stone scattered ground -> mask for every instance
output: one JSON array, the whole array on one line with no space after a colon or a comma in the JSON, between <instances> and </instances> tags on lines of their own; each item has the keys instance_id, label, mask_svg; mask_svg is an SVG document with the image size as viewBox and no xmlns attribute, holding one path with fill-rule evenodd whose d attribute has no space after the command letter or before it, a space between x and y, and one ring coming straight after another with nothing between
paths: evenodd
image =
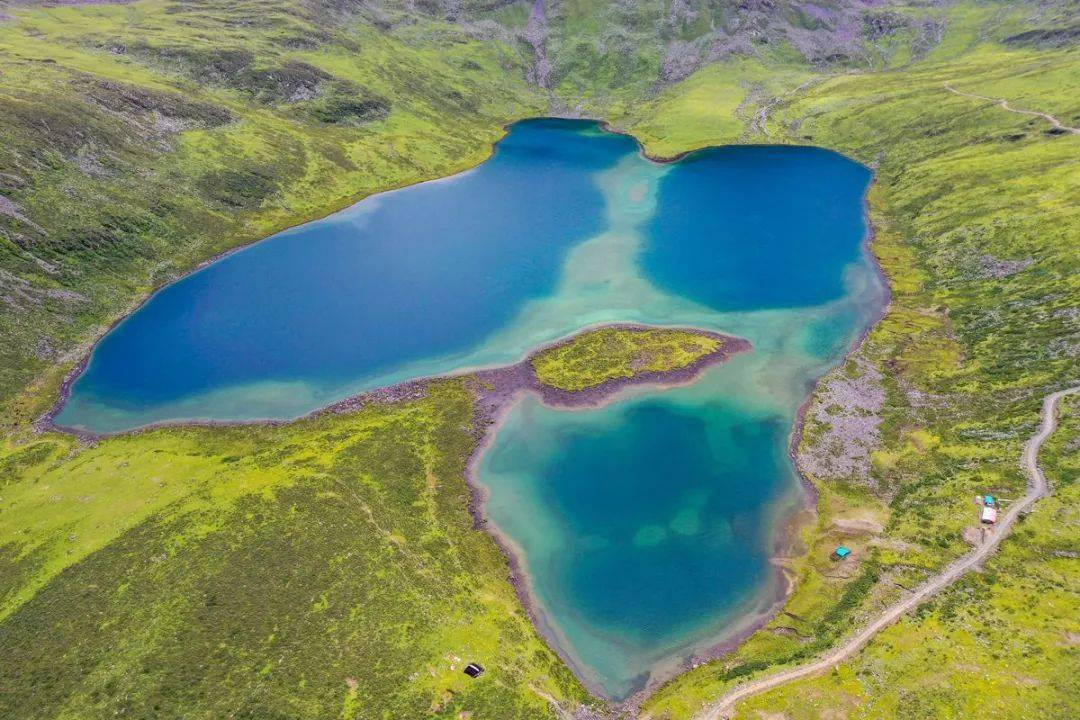
<instances>
[{"instance_id":1,"label":"stone scattered ground","mask_svg":"<svg viewBox=\"0 0 1080 720\"><path fill-rule=\"evenodd\" d=\"M825 376L820 383L807 412L805 432L814 441L801 443L797 455L797 464L801 471L815 478L852 480L868 484L873 482L871 475L871 453L880 446L881 411L886 399L881 372L862 356L855 356L848 363Z\"/></svg>"}]
</instances>

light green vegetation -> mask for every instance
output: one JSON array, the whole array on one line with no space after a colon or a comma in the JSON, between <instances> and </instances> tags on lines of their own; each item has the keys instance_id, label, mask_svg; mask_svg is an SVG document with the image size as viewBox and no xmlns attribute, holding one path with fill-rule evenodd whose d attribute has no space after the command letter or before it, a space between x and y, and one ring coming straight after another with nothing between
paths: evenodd
<instances>
[{"instance_id":1,"label":"light green vegetation","mask_svg":"<svg viewBox=\"0 0 1080 720\"><path fill-rule=\"evenodd\" d=\"M0 665L0 717L223 717L278 718L473 716L528 719L552 716L546 696L571 705L585 698L583 689L532 628L507 578L507 562L489 536L473 528L463 468L474 447L472 392L459 380L429 384L424 398L275 427L196 428L145 432L84 446L54 434L0 454L7 482L0 491L0 642L6 660ZM488 671L475 681L461 673L466 662L480 661Z\"/></svg>"},{"instance_id":2,"label":"light green vegetation","mask_svg":"<svg viewBox=\"0 0 1080 720\"><path fill-rule=\"evenodd\" d=\"M721 348L721 339L692 331L660 328L605 328L583 334L538 353L530 361L541 384L561 390L572 392L594 387L610 380L633 377L641 373L669 372L687 367Z\"/></svg>"},{"instance_id":3,"label":"light green vegetation","mask_svg":"<svg viewBox=\"0 0 1080 720\"><path fill-rule=\"evenodd\" d=\"M742 60L728 64L707 66L681 83L660 93L649 104L646 112L635 112L631 117L632 132L646 147L648 152L657 157L672 157L693 148L730 143L750 135L756 101L765 102L769 99L793 90L814 77L807 69L796 67L766 68L762 63Z\"/></svg>"},{"instance_id":4,"label":"light green vegetation","mask_svg":"<svg viewBox=\"0 0 1080 720\"><path fill-rule=\"evenodd\" d=\"M828 146L876 168L870 200L874 247L895 295L888 313L853 357L818 388L799 452L800 464L820 488L819 517L802 531L807 553L786 561L797 586L783 614L732 654L674 679L643 705L652 718L684 719L742 677L809 658L966 549L981 492L1017 498L1025 483L1016 458L1036 424L1041 396L1078 380L1080 137L1052 132L1048 122L945 90L944 83L1080 126L1080 58L1075 7L1067 2L814 3L819 10L852 13L853 40L796 3L727 3L546 2L546 21L525 34L531 4L431 3L241 2L144 0L128 5L8 9L0 25L0 415L5 429L0 458L0 717L188 717L289 717L544 717L547 694L569 707L584 698L582 689L531 628L506 579L506 563L488 537L472 529L463 464L475 441L470 397L459 382L435 383L426 398L282 426L156 430L85 445L58 433L34 434L28 424L55 400L60 379L90 340L152 290L215 254L382 190L468 168L487 156L505 121L567 108L607 119L662 157L724 142L787 142ZM739 710L740 717L982 717L1074 717L1077 713L1076 543L1077 401L1043 453L1056 496L1041 502L987 566L884 634L836 672L763 694ZM543 370L554 382L585 385L634 366L626 345L585 337L582 353ZM473 683L455 658L480 660L490 671ZM840 541L855 548L854 560L834 564L826 555ZM550 67L539 88L537 46ZM612 367L594 368L601 342Z\"/></svg>"}]
</instances>

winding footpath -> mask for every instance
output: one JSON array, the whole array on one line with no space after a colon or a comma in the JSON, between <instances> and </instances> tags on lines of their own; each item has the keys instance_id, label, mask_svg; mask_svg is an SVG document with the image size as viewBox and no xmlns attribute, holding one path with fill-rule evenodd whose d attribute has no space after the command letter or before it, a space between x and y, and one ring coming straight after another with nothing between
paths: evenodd
<instances>
[{"instance_id":1,"label":"winding footpath","mask_svg":"<svg viewBox=\"0 0 1080 720\"><path fill-rule=\"evenodd\" d=\"M697 716L697 720L724 720L738 702L789 682L828 670L854 655L876 634L894 623L903 615L951 584L977 566L993 552L1008 533L1019 516L1041 498L1050 494L1050 488L1037 461L1038 450L1057 427L1056 411L1059 400L1064 396L1080 392L1080 385L1050 394L1044 398L1041 423L1037 432L1025 443L1020 461L1028 479L1028 489L1023 498L1014 503L981 545L952 563L944 571L925 582L909 595L884 610L876 619L845 642L817 660L764 677L733 689L707 707Z\"/></svg>"},{"instance_id":2,"label":"winding footpath","mask_svg":"<svg viewBox=\"0 0 1080 720\"><path fill-rule=\"evenodd\" d=\"M1040 117L1051 123L1054 128L1076 134L1080 134L1080 128L1076 128L1065 125L1053 116L1042 112L1022 109L1011 107L1006 99L994 98L957 90L947 83L942 83L946 89L955 94L960 96L992 102L1004 109L1011 112L1031 116Z\"/></svg>"}]
</instances>

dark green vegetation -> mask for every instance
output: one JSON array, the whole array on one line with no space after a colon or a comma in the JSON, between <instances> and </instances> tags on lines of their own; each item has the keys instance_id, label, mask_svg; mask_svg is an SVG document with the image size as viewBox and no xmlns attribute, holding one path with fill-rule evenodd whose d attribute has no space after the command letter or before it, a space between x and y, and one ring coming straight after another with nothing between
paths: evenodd
<instances>
[{"instance_id":1,"label":"dark green vegetation","mask_svg":"<svg viewBox=\"0 0 1080 720\"><path fill-rule=\"evenodd\" d=\"M730 657L702 666L663 688L644 706L652 717L686 718L737 678L810 656L968 547L980 492L1015 498L1024 482L1016 461L1045 394L1080 377L1080 261L1077 257L1080 137L944 86L1049 114L1080 128L1076 5L1066 2L758 2L547 2L541 14L526 4L418 3L414 14L394 2L153 2L7 11L0 29L0 393L6 436L0 456L1 717L167 716L180 705L195 717L409 717L472 710L476 717L543 716L542 693L573 705L582 692L527 625L492 542L472 529L461 472L472 442L469 404L459 384L440 385L425 399L281 427L153 431L85 447L65 436L32 434L28 423L55 399L56 385L87 342L153 288L215 254L381 189L452 172L485 158L504 121L574 107L636 134L654 156L734 141L812 143L842 151L878 170L870 204L877 254L894 290L893 306L859 351L824 383L811 407L799 463L821 488L820 518L804 533L809 555L789 560L798 585L785 613ZM1075 717L1079 601L1075 557L1076 399L1069 420L1046 447L1047 474L1057 485L987 567L887 632L834 674L792 685L750 701L740 715L871 717ZM495 670L470 685L446 656L476 648ZM826 554L840 540L855 549L855 560L837 567Z\"/></svg>"}]
</instances>

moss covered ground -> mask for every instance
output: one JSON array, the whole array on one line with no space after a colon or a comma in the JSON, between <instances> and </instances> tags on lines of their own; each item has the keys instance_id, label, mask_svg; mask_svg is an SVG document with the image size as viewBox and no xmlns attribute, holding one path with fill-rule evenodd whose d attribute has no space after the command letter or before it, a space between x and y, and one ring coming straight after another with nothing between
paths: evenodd
<instances>
[{"instance_id":1,"label":"moss covered ground","mask_svg":"<svg viewBox=\"0 0 1080 720\"><path fill-rule=\"evenodd\" d=\"M662 328L632 328L619 327L601 329L583 334L537 353L530 361L540 383L563 391L574 392L600 385L611 380L631 378L642 373L664 373L685 368L718 350L723 342L718 338L691 331Z\"/></svg>"},{"instance_id":2,"label":"moss covered ground","mask_svg":"<svg viewBox=\"0 0 1080 720\"><path fill-rule=\"evenodd\" d=\"M889 312L854 355L817 389L799 451L799 465L820 488L819 519L803 532L807 553L786 560L797 586L782 615L732 654L679 676L643 703L644 715L685 719L738 679L812 656L967 548L982 492L1008 499L1021 492L1020 446L1036 425L1041 397L1080 378L1079 136L944 87L1008 101L1080 128L1080 64L1075 7L1066 2L821 3L619 3L549 2L542 23L528 3L456 3L242 2L143 0L123 5L0 8L0 505L0 717L469 717L543 717L586 700L582 688L531 627L507 579L506 561L469 516L464 464L475 443L470 395L458 381L431 384L425 397L287 425L153 430L91 443L31 428L86 345L152 290L212 256L378 191L468 168L486 157L507 121L552 111L594 114L635 135L654 157L725 142L799 143L834 148L876 169L869 200L874 251L894 291ZM1076 398L1064 405L1069 418L1043 451L1056 496L1041 502L988 565L885 633L834 673L765 693L739 709L739 717L1076 717L1080 583L1075 564ZM547 369L556 382L578 384L624 372L629 354L596 338ZM833 11L855 19L856 43L822 17ZM854 561L839 566L826 556L839 541L855 548ZM459 673L474 658L490 669L475 682ZM612 367L595 368L601 344Z\"/></svg>"}]
</instances>

